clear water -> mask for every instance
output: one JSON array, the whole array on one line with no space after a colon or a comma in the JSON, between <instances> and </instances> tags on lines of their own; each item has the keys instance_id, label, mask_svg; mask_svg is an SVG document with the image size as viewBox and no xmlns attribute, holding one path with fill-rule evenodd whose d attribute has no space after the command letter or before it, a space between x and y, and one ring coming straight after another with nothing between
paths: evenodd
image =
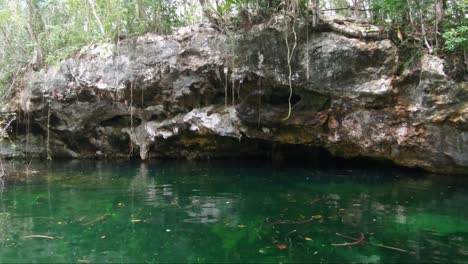
<instances>
[{"instance_id":1,"label":"clear water","mask_svg":"<svg viewBox=\"0 0 468 264\"><path fill-rule=\"evenodd\" d=\"M468 178L438 176L379 167L367 169L319 169L301 165L243 162L173 162L146 164L134 163L72 162L56 162L49 164L32 164L40 172L25 181L5 186L0 198L0 262L71 262L78 263L113 262L186 262L190 263L221 262L282 263L294 262L321 263L396 263L409 262L460 263L468 261ZM346 246L332 245L355 242L335 233L357 238L365 237L361 243Z\"/></svg>"}]
</instances>

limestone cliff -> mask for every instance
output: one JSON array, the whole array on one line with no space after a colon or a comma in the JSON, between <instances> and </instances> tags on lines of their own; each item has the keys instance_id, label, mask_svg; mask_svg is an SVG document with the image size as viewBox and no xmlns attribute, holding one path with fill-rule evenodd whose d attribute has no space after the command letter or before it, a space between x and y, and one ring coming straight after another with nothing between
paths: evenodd
<instances>
[{"instance_id":1,"label":"limestone cliff","mask_svg":"<svg viewBox=\"0 0 468 264\"><path fill-rule=\"evenodd\" d=\"M222 34L208 25L200 25L181 29L169 36L150 34L121 41L117 44L102 44L85 47L76 56L46 70L28 73L9 102L0 109L4 112L16 112L18 117L10 137L14 143L3 141L0 146L0 155L4 157L44 156L79 158L126 158L133 153L144 159L163 157L199 158L264 154L271 152L271 147L264 149L265 145L292 145L307 148L321 147L340 157L367 157L388 160L404 166L421 168L435 172L468 174L468 83L456 83L446 76L442 59L429 55L424 55L401 74L396 74L399 50L388 40L362 40L328 32L307 32L306 27L299 27L297 45L291 61L293 91L291 99L292 113L288 120L289 78L286 48L283 29L274 24L262 24L235 36Z\"/></svg>"}]
</instances>

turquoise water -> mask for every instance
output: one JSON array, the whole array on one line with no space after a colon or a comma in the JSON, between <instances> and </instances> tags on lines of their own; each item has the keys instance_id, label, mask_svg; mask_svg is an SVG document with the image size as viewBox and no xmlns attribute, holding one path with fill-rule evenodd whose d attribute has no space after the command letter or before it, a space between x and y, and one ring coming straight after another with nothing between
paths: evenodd
<instances>
[{"instance_id":1,"label":"turquoise water","mask_svg":"<svg viewBox=\"0 0 468 264\"><path fill-rule=\"evenodd\" d=\"M316 168L299 164L275 164L267 162L226 161L220 162L162 162L148 163L64 162L56 161L50 164L33 164L32 168L38 172L26 180L4 186L0 198L0 262L62 262L85 263L108 262L180 262L197 263L216 262L287 263L291 262L340 263L379 263L430 262L437 263L468 262L468 178L439 176L388 168ZM340 235L352 237L362 241L348 239Z\"/></svg>"}]
</instances>

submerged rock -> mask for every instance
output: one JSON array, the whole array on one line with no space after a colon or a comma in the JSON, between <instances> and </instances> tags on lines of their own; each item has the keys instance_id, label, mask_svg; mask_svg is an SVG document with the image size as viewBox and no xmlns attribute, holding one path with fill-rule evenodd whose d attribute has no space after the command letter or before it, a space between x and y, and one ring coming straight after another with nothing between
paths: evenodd
<instances>
[{"instance_id":1,"label":"submerged rock","mask_svg":"<svg viewBox=\"0 0 468 264\"><path fill-rule=\"evenodd\" d=\"M157 157L172 157L199 158L253 155L270 151L262 149L265 144L288 144L324 148L335 155L343 157L368 157L392 161L403 166L421 168L435 172L468 174L468 91L466 83L456 83L447 77L443 70L444 60L427 54L397 77L398 49L388 40L365 41L329 32L307 32L306 27L300 27L297 46L291 61L292 94L290 94L285 32L274 24L255 27L248 32L235 36L223 35L208 25L183 28L169 36L150 34L122 41L116 44L94 44L84 48L74 57L46 70L27 74L23 83L2 111L19 113L11 138L13 142L1 141L0 155L4 157L44 156L78 158L126 158L135 153L142 159ZM287 119L290 101L292 108L291 116Z\"/></svg>"}]
</instances>

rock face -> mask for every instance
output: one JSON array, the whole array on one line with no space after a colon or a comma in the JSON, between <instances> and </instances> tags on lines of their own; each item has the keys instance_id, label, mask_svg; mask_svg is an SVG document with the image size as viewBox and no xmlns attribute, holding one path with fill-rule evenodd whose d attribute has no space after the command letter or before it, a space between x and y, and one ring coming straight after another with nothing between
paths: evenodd
<instances>
[{"instance_id":1,"label":"rock face","mask_svg":"<svg viewBox=\"0 0 468 264\"><path fill-rule=\"evenodd\" d=\"M228 156L271 155L276 145L300 146L304 148L321 147L335 155L343 157L368 157L392 161L403 166L422 168L434 172L468 174L468 84L452 82L443 71L444 60L426 54L401 74L396 76L398 50L389 40L367 41L350 38L332 32L307 32L306 27L300 28L291 63L291 76L288 66L284 31L275 25L260 25L245 33L235 36L223 35L206 24L182 29L169 36L149 34L136 38L123 40L117 44L93 45L84 48L75 56L48 70L28 74L12 99L2 108L2 112L16 112L18 116L11 138L15 146L9 141L0 142L0 156L7 157L42 156L78 158L126 158L134 154L142 159L169 157L203 158ZM291 116L287 119L289 98L292 106ZM289 75L292 82L292 93L290 98ZM290 49L294 40L289 38Z\"/></svg>"}]
</instances>

